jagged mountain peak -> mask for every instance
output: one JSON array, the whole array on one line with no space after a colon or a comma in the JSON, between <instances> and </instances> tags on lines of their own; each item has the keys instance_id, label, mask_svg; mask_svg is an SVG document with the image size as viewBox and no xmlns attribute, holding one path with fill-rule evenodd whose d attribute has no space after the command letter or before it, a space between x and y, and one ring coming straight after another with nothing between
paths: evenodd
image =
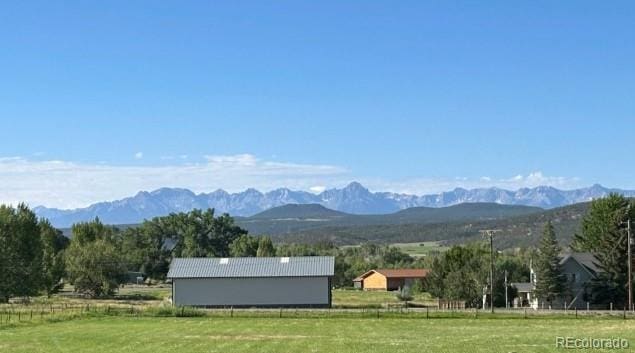
<instances>
[{"instance_id":1,"label":"jagged mountain peak","mask_svg":"<svg viewBox=\"0 0 635 353\"><path fill-rule=\"evenodd\" d=\"M220 189L207 194L196 194L188 189L178 188L161 188L150 192L142 191L131 197L109 202L99 202L88 207L72 210L62 210L36 206L34 210L38 216L48 218L55 226L66 227L76 222L89 220L98 215L105 223L117 224L138 223L144 219L168 214L172 212L185 212L195 208L214 208L219 213L228 213L235 216L250 216L274 207L290 204L317 204L336 211L357 214L386 214L412 207L443 207L466 203L491 203L552 208L590 200L604 196L610 192L618 192L628 196L635 196L635 192L615 189L608 189L598 184L585 188L573 190L561 190L548 186L541 186L510 191L498 188L484 188L472 189L456 188L452 191L420 196L387 192L371 192L360 183L354 181L340 189L335 188L326 190L317 195L304 191L296 191L286 188L279 188L263 193L253 187L237 193L230 193Z\"/></svg>"}]
</instances>

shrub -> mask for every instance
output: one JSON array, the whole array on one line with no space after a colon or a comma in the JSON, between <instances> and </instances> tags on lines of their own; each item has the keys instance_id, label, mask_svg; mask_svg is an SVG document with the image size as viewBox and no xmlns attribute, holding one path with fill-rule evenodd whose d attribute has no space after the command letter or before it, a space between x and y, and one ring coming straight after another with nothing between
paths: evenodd
<instances>
[{"instance_id":1,"label":"shrub","mask_svg":"<svg viewBox=\"0 0 635 353\"><path fill-rule=\"evenodd\" d=\"M398 300L406 302L413 300L413 296L411 295L410 288L408 287L403 287L397 292L396 297Z\"/></svg>"}]
</instances>

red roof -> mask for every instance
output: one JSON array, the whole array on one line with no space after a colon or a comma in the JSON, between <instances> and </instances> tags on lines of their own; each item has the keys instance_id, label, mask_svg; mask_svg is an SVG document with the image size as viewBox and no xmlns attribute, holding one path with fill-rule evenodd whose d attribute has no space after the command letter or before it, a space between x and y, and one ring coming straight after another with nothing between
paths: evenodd
<instances>
[{"instance_id":1,"label":"red roof","mask_svg":"<svg viewBox=\"0 0 635 353\"><path fill-rule=\"evenodd\" d=\"M428 269L378 269L369 271L357 277L352 281L360 281L367 277L374 272L380 273L381 274L388 278L425 278L431 270Z\"/></svg>"}]
</instances>

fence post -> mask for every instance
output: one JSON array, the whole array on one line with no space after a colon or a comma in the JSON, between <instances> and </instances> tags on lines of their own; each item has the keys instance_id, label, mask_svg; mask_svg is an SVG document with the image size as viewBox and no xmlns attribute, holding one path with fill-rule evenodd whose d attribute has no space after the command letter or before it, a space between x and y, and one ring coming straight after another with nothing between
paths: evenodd
<instances>
[{"instance_id":1,"label":"fence post","mask_svg":"<svg viewBox=\"0 0 635 353\"><path fill-rule=\"evenodd\" d=\"M527 319L527 308L524 308L524 319Z\"/></svg>"},{"instance_id":2,"label":"fence post","mask_svg":"<svg viewBox=\"0 0 635 353\"><path fill-rule=\"evenodd\" d=\"M611 301L610 306L610 311L613 311L613 304Z\"/></svg>"},{"instance_id":3,"label":"fence post","mask_svg":"<svg viewBox=\"0 0 635 353\"><path fill-rule=\"evenodd\" d=\"M429 307L426 307L426 319L429 319Z\"/></svg>"},{"instance_id":4,"label":"fence post","mask_svg":"<svg viewBox=\"0 0 635 353\"><path fill-rule=\"evenodd\" d=\"M578 316L578 310L576 306L575 308L575 317L577 320Z\"/></svg>"},{"instance_id":5,"label":"fence post","mask_svg":"<svg viewBox=\"0 0 635 353\"><path fill-rule=\"evenodd\" d=\"M231 306L230 309L230 317L234 318L233 317L233 306Z\"/></svg>"},{"instance_id":6,"label":"fence post","mask_svg":"<svg viewBox=\"0 0 635 353\"><path fill-rule=\"evenodd\" d=\"M590 302L587 301L587 312L590 311Z\"/></svg>"}]
</instances>

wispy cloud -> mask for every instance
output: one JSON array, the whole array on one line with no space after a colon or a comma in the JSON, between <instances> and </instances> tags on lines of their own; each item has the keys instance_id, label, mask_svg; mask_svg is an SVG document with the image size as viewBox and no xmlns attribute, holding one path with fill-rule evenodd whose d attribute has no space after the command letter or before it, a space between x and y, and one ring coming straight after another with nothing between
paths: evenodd
<instances>
[{"instance_id":1,"label":"wispy cloud","mask_svg":"<svg viewBox=\"0 0 635 353\"><path fill-rule=\"evenodd\" d=\"M545 176L542 172L538 171L523 175L518 175L507 178L497 178L486 176L478 178L457 177L451 178L412 178L401 180L361 179L362 183L374 190L391 191L393 192L415 194L427 194L438 193L444 191L448 191L458 187L469 189L496 187L511 190L516 190L522 188L531 188L539 186L551 186L563 189L570 189L584 186L580 178L574 177Z\"/></svg>"},{"instance_id":2,"label":"wispy cloud","mask_svg":"<svg viewBox=\"0 0 635 353\"><path fill-rule=\"evenodd\" d=\"M123 198L134 194L142 190L152 190L162 187L181 187L188 188L196 192L208 192L218 188L223 188L229 191L239 191L249 187L267 190L282 186L299 189L305 189L324 180L333 180L349 173L347 169L336 166L263 161L252 155L244 154L231 156L207 156L204 162L176 164L164 166L120 166L104 164L86 164L57 160L39 161L18 157L0 158L0 203L16 203L25 201L33 206L40 205L65 208L83 207L95 202Z\"/></svg>"},{"instance_id":3,"label":"wispy cloud","mask_svg":"<svg viewBox=\"0 0 635 353\"><path fill-rule=\"evenodd\" d=\"M138 152L134 154L134 158L138 160L143 158L143 152Z\"/></svg>"},{"instance_id":4,"label":"wispy cloud","mask_svg":"<svg viewBox=\"0 0 635 353\"><path fill-rule=\"evenodd\" d=\"M397 179L375 178L356 175L345 167L330 165L297 163L263 160L251 154L234 155L207 155L199 163L185 162L189 159L177 155L171 164L158 166L123 166L104 163L89 164L58 160L33 160L21 157L0 158L0 203L11 203L26 202L33 206L44 205L49 207L68 208L84 207L95 202L113 200L133 195L142 190L152 190L162 187L177 187L188 188L195 192L209 192L219 188L235 193L251 187L266 191L281 187L318 193L328 188L341 187L355 179L374 191L389 191L419 195L450 190L457 187L474 188L494 186L509 189L547 185L563 188L580 187L580 180L576 178L546 176L539 172L505 178L484 177L476 178L453 177L449 178L417 178Z\"/></svg>"}]
</instances>

